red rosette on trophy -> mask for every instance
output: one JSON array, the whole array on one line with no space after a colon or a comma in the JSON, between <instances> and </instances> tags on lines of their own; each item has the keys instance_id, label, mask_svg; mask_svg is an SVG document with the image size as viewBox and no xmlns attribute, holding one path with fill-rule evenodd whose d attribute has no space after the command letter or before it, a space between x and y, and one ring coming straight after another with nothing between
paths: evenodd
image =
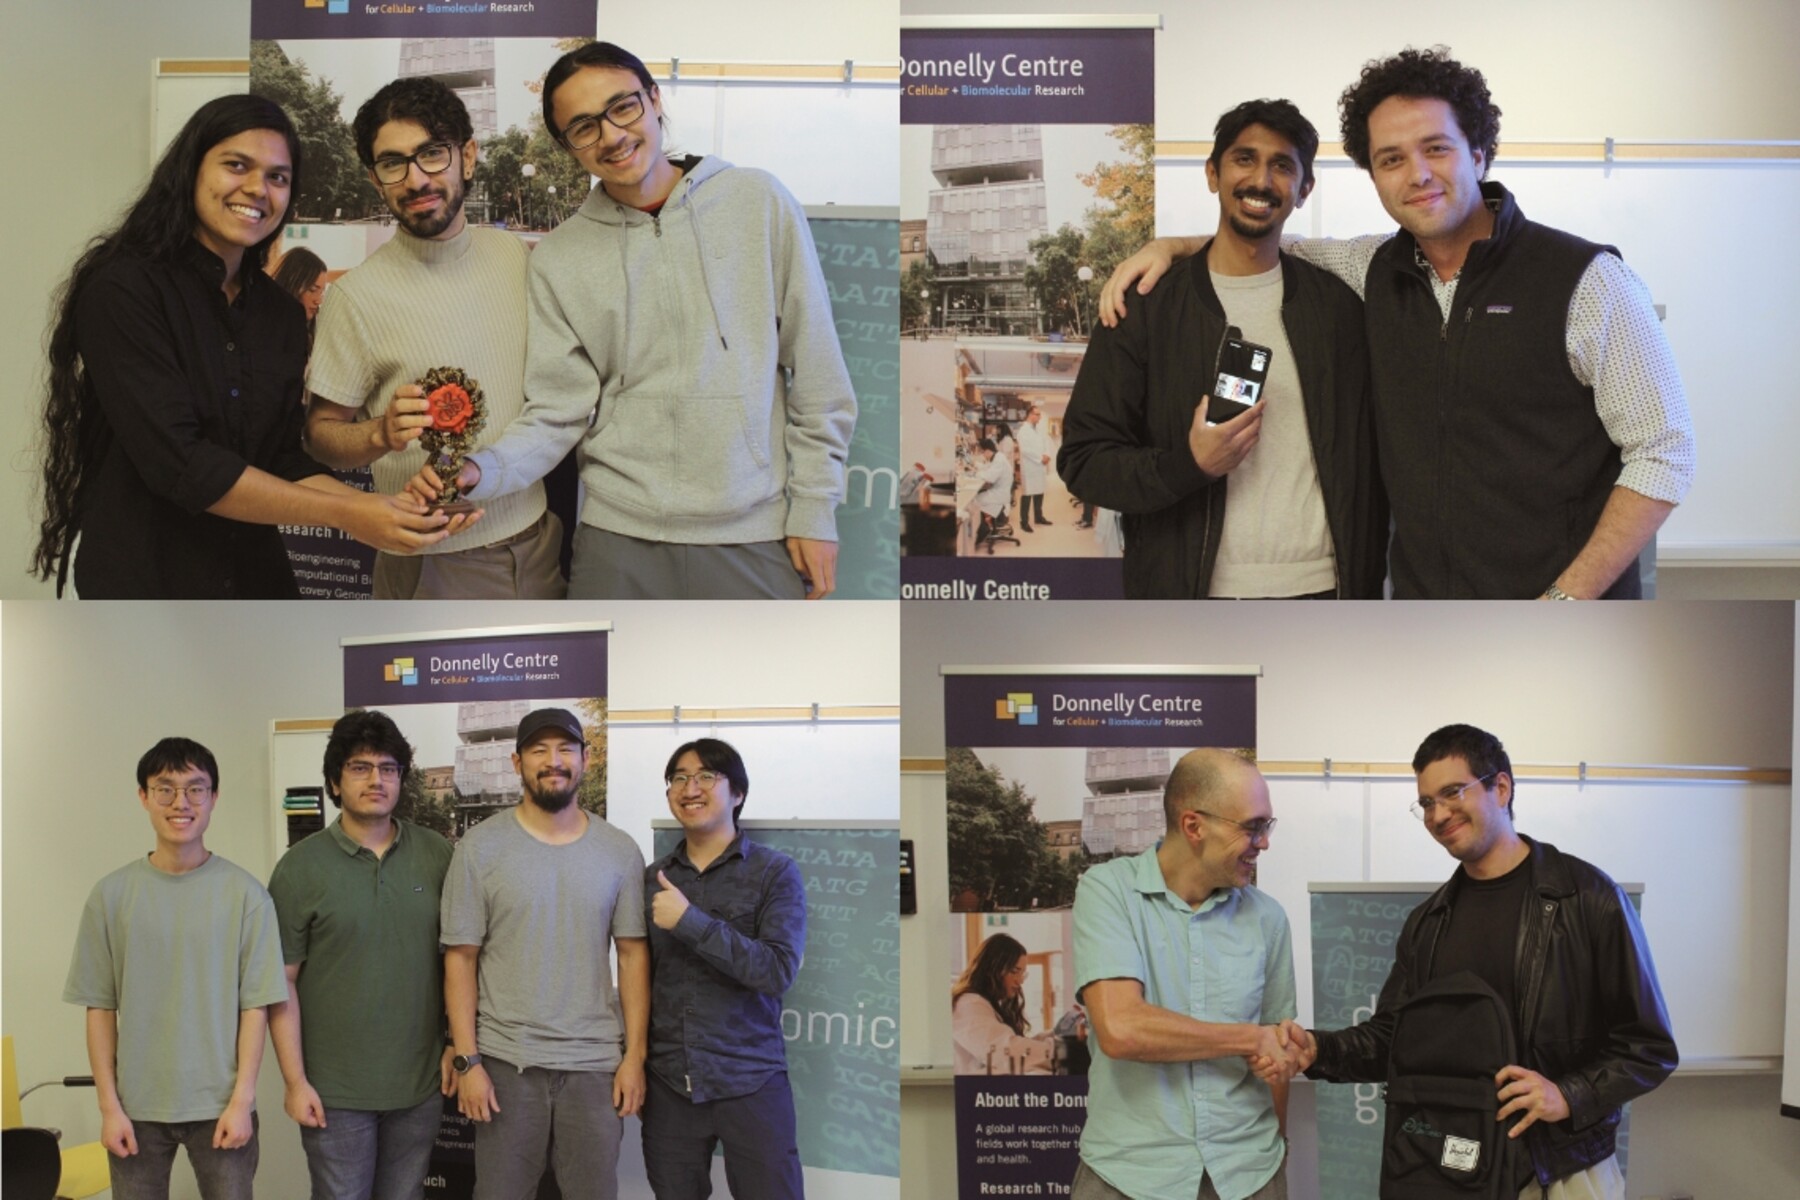
<instances>
[{"instance_id":1,"label":"red rosette on trophy","mask_svg":"<svg viewBox=\"0 0 1800 1200\"><path fill-rule=\"evenodd\" d=\"M432 423L421 435L420 442L427 456L427 462L445 486L431 509L453 514L474 511L477 503L461 499L455 479L485 423L485 401L479 382L456 367L438 367L430 370L418 381L425 394Z\"/></svg>"}]
</instances>

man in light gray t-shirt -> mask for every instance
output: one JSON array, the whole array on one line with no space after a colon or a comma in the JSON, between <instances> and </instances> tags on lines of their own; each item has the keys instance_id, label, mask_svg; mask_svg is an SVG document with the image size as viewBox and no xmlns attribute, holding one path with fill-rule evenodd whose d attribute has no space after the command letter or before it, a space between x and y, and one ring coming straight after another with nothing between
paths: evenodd
<instances>
[{"instance_id":1,"label":"man in light gray t-shirt","mask_svg":"<svg viewBox=\"0 0 1800 1200\"><path fill-rule=\"evenodd\" d=\"M456 1051L459 1109L476 1123L476 1200L513 1200L533 1196L552 1145L557 1182L565 1195L614 1197L622 1118L637 1112L643 1098L650 981L642 892L643 860L633 839L574 802L586 765L584 728L567 709L547 708L528 713L519 726L513 763L520 773L523 801L471 830L457 846L443 890L440 937L445 947L445 1001ZM619 955L618 1012L614 1008L608 939Z\"/></svg>"}]
</instances>

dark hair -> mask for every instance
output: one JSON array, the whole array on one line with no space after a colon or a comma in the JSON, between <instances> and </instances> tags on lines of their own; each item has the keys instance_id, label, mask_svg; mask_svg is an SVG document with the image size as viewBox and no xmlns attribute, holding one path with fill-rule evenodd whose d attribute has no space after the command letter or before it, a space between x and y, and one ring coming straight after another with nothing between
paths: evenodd
<instances>
[{"instance_id":1,"label":"dark hair","mask_svg":"<svg viewBox=\"0 0 1800 1200\"><path fill-rule=\"evenodd\" d=\"M315 284L328 269L326 264L318 255L303 247L296 247L284 253L277 263L272 275L274 282L289 294L297 298Z\"/></svg>"},{"instance_id":2,"label":"dark hair","mask_svg":"<svg viewBox=\"0 0 1800 1200\"><path fill-rule=\"evenodd\" d=\"M1451 757L1461 758L1478 779L1486 778L1498 772L1505 773L1512 784L1507 803L1508 817L1512 817L1512 805L1516 795L1516 781L1508 754L1499 739L1490 733L1468 724L1452 724L1440 728L1432 733L1422 742L1413 758L1412 767L1416 775L1432 764ZM1495 784L1491 778L1486 786L1490 790Z\"/></svg>"},{"instance_id":3,"label":"dark hair","mask_svg":"<svg viewBox=\"0 0 1800 1200\"><path fill-rule=\"evenodd\" d=\"M1008 934L996 933L986 939L967 968L952 989L952 1003L964 994L975 993L991 1004L1000 1019L1022 1037L1030 1026L1024 1011L1023 995L1006 997L1002 977L1027 955L1026 947Z\"/></svg>"},{"instance_id":4,"label":"dark hair","mask_svg":"<svg viewBox=\"0 0 1800 1200\"><path fill-rule=\"evenodd\" d=\"M545 127L560 143L561 135L554 118L554 93L579 70L590 67L626 70L635 75L647 93L657 91L657 86L644 63L635 55L612 43L597 41L579 47L564 54L554 63L544 77L541 94L542 114Z\"/></svg>"},{"instance_id":5,"label":"dark hair","mask_svg":"<svg viewBox=\"0 0 1800 1200\"><path fill-rule=\"evenodd\" d=\"M1389 59L1366 62L1358 81L1345 90L1340 99L1341 132L1345 151L1356 165L1368 172L1371 167L1368 119L1374 109L1392 96L1442 100L1449 105L1469 145L1483 154L1482 177L1490 170L1497 153L1501 110L1493 103L1482 72L1452 59L1448 48L1440 45L1424 51L1408 47Z\"/></svg>"},{"instance_id":6,"label":"dark hair","mask_svg":"<svg viewBox=\"0 0 1800 1200\"><path fill-rule=\"evenodd\" d=\"M998 452L996 440L988 437L984 437L979 440L978 448L982 450L992 451L997 455Z\"/></svg>"},{"instance_id":7,"label":"dark hair","mask_svg":"<svg viewBox=\"0 0 1800 1200\"><path fill-rule=\"evenodd\" d=\"M412 768L413 748L390 717L380 711L356 711L344 715L334 724L324 753L323 772L327 793L335 805L342 807L339 792L344 765L353 754L365 750L390 756L399 764L402 785Z\"/></svg>"},{"instance_id":8,"label":"dark hair","mask_svg":"<svg viewBox=\"0 0 1800 1200\"><path fill-rule=\"evenodd\" d=\"M455 92L438 79L426 76L415 76L395 80L382 87L359 108L353 122L353 133L357 155L365 168L372 168L374 163L373 143L381 127L391 121L410 121L424 128L431 138L450 142L459 149L473 137L473 126L465 104Z\"/></svg>"},{"instance_id":9,"label":"dark hair","mask_svg":"<svg viewBox=\"0 0 1800 1200\"><path fill-rule=\"evenodd\" d=\"M151 777L161 773L191 768L205 771L211 780L212 790L216 792L221 784L216 760L212 752L198 742L182 737L164 737L143 754L137 765L136 773L139 789L145 789Z\"/></svg>"},{"instance_id":10,"label":"dark hair","mask_svg":"<svg viewBox=\"0 0 1800 1200\"><path fill-rule=\"evenodd\" d=\"M230 95L210 100L194 113L167 148L143 190L116 227L90 241L52 301L54 317L47 340L47 396L41 420L42 454L41 502L43 513L31 571L42 580L55 576L58 596L65 586L71 549L78 530L84 487L110 441L110 429L88 387L88 379L80 361L76 313L83 292L101 270L120 258L132 257L171 265L193 240L198 219L193 198L205 155L221 142L248 131L269 129L282 135L288 146L292 171L290 198L274 233L243 252L238 278L245 281L262 269L268 247L279 238L293 215L293 198L299 196L303 153L289 115L274 101L256 95Z\"/></svg>"},{"instance_id":11,"label":"dark hair","mask_svg":"<svg viewBox=\"0 0 1800 1200\"><path fill-rule=\"evenodd\" d=\"M1215 126L1213 150L1208 160L1216 173L1220 167L1223 155L1249 126L1259 124L1280 135L1294 145L1299 154L1303 171L1303 187L1310 187L1314 179L1313 166L1319 144L1319 135L1312 123L1287 99L1259 99L1244 102L1223 114Z\"/></svg>"},{"instance_id":12,"label":"dark hair","mask_svg":"<svg viewBox=\"0 0 1800 1200\"><path fill-rule=\"evenodd\" d=\"M682 744L672 753L665 768L665 783L675 774L680 757L691 751L699 758L703 767L726 776L738 803L732 813L735 828L750 786L745 766L741 756L730 744L716 738L701 738Z\"/></svg>"}]
</instances>

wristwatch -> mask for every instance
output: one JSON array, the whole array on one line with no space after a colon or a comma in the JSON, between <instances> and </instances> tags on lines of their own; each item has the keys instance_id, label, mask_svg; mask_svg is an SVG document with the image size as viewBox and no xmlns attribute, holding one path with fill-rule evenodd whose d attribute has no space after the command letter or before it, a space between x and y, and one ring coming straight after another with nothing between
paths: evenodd
<instances>
[{"instance_id":1,"label":"wristwatch","mask_svg":"<svg viewBox=\"0 0 1800 1200\"><path fill-rule=\"evenodd\" d=\"M452 1064L454 1070L459 1074L464 1074L472 1068L482 1064L482 1056L478 1053L470 1055L457 1055L453 1057Z\"/></svg>"},{"instance_id":2,"label":"wristwatch","mask_svg":"<svg viewBox=\"0 0 1800 1200\"><path fill-rule=\"evenodd\" d=\"M1566 592L1553 582L1542 594L1542 598L1557 601L1571 601L1577 599Z\"/></svg>"}]
</instances>

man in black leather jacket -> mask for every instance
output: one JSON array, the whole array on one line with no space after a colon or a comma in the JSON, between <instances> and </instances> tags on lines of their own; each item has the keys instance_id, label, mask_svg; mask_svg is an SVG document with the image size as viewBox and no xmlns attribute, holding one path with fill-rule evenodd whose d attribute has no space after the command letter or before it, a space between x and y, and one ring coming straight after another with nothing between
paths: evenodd
<instances>
[{"instance_id":1,"label":"man in black leather jacket","mask_svg":"<svg viewBox=\"0 0 1800 1200\"><path fill-rule=\"evenodd\" d=\"M1413 759L1419 798L1414 808L1433 837L1462 864L1454 876L1408 917L1395 949L1395 960L1371 1020L1342 1031L1312 1033L1286 1025L1293 1065L1314 1078L1335 1082L1383 1082L1397 1007L1428 980L1459 970L1473 970L1509 1002L1522 1062L1505 1067L1496 1077L1502 1120L1515 1120L1508 1136L1523 1136L1535 1178L1521 1197L1536 1197L1556 1182L1587 1172L1592 1195L1624 1199L1623 1178L1613 1158L1621 1107L1663 1083L1677 1063L1677 1052L1647 943L1633 908L1618 885L1598 867L1515 832L1512 818L1513 776L1509 758L1497 737L1469 725L1451 725L1430 734Z\"/></svg>"}]
</instances>

